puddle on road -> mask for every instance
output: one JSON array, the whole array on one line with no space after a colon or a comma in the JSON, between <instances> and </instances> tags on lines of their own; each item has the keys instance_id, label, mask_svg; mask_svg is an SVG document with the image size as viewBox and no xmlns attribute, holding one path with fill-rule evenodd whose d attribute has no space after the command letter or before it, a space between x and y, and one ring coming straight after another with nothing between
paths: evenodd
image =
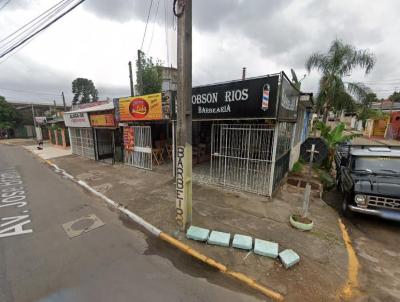
<instances>
[{"instance_id":1,"label":"puddle on road","mask_svg":"<svg viewBox=\"0 0 400 302\"><path fill-rule=\"evenodd\" d=\"M119 214L119 218L126 228L144 233L147 244L147 249L142 254L152 256L158 256L162 258L167 259L171 262L174 267L183 273L195 278L201 278L214 285L220 286L235 292L246 294L265 301L265 297L248 287L230 278L219 271L188 255L173 247L168 243L154 236L141 226L131 220L123 214Z\"/></svg>"}]
</instances>

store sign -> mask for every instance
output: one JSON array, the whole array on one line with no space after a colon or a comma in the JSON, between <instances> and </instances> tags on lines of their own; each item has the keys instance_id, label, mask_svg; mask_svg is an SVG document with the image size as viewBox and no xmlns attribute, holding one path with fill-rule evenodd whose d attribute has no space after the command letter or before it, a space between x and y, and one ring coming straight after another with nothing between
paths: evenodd
<instances>
[{"instance_id":1,"label":"store sign","mask_svg":"<svg viewBox=\"0 0 400 302\"><path fill-rule=\"evenodd\" d=\"M250 118L272 118L276 117L276 107L278 96L279 74L261 78L230 82L219 84L197 87L193 87L191 100L192 106L193 119L227 119Z\"/></svg>"},{"instance_id":2,"label":"store sign","mask_svg":"<svg viewBox=\"0 0 400 302\"><path fill-rule=\"evenodd\" d=\"M281 120L288 120L288 121L297 119L297 114L298 102L300 94L293 86L284 75L282 78L282 95L279 108L278 118Z\"/></svg>"},{"instance_id":3,"label":"store sign","mask_svg":"<svg viewBox=\"0 0 400 302\"><path fill-rule=\"evenodd\" d=\"M125 127L124 126L123 131L124 149L128 151L133 151L135 143L134 138L134 128L132 127Z\"/></svg>"},{"instance_id":4,"label":"store sign","mask_svg":"<svg viewBox=\"0 0 400 302\"><path fill-rule=\"evenodd\" d=\"M89 117L88 119L88 114L85 112L78 112L74 113L64 113L64 116L63 116L65 124L68 127L91 127L90 124Z\"/></svg>"},{"instance_id":5,"label":"store sign","mask_svg":"<svg viewBox=\"0 0 400 302\"><path fill-rule=\"evenodd\" d=\"M47 122L47 118L45 117L36 117L34 118L36 123L39 124L46 124Z\"/></svg>"},{"instance_id":6,"label":"store sign","mask_svg":"<svg viewBox=\"0 0 400 302\"><path fill-rule=\"evenodd\" d=\"M149 120L160 120L163 118L162 113L162 97L161 93L156 93L158 94L153 94L135 97L119 98L119 117L120 121L126 121Z\"/></svg>"},{"instance_id":7,"label":"store sign","mask_svg":"<svg viewBox=\"0 0 400 302\"><path fill-rule=\"evenodd\" d=\"M99 127L104 126L113 127L116 125L114 115L113 113L108 113L104 114L89 114L91 126L95 127Z\"/></svg>"}]
</instances>

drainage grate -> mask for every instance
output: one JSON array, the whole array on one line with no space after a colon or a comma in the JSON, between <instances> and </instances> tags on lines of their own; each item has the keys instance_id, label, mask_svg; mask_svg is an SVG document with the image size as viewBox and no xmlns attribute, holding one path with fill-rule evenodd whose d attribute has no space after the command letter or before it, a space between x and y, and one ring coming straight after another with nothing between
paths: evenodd
<instances>
[{"instance_id":1,"label":"drainage grate","mask_svg":"<svg viewBox=\"0 0 400 302\"><path fill-rule=\"evenodd\" d=\"M62 225L65 231L70 238L73 238L90 231L100 227L104 225L104 224L96 215L92 214L86 216L84 216L75 220L65 223Z\"/></svg>"}]
</instances>

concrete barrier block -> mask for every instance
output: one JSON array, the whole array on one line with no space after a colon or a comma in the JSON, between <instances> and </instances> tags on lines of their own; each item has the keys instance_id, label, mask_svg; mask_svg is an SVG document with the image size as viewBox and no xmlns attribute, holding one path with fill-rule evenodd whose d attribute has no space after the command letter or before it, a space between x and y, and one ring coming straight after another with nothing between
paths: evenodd
<instances>
[{"instance_id":1,"label":"concrete barrier block","mask_svg":"<svg viewBox=\"0 0 400 302\"><path fill-rule=\"evenodd\" d=\"M260 255L269 257L273 258L277 258L278 256L278 251L279 247L278 243L263 240L259 239L255 239L254 249L254 253Z\"/></svg>"},{"instance_id":2,"label":"concrete barrier block","mask_svg":"<svg viewBox=\"0 0 400 302\"><path fill-rule=\"evenodd\" d=\"M208 238L210 231L211 230L199 227L194 226L190 226L186 233L186 237L189 239L200 241L206 241Z\"/></svg>"},{"instance_id":3,"label":"concrete barrier block","mask_svg":"<svg viewBox=\"0 0 400 302\"><path fill-rule=\"evenodd\" d=\"M233 247L236 248L247 250L251 250L253 245L253 242L252 237L238 234L235 234L234 237L232 244Z\"/></svg>"},{"instance_id":4,"label":"concrete barrier block","mask_svg":"<svg viewBox=\"0 0 400 302\"><path fill-rule=\"evenodd\" d=\"M287 249L279 253L279 257L285 268L287 269L298 263L300 260L300 258L298 254L292 250L291 249Z\"/></svg>"},{"instance_id":5,"label":"concrete barrier block","mask_svg":"<svg viewBox=\"0 0 400 302\"><path fill-rule=\"evenodd\" d=\"M230 243L230 237L231 237L230 233L227 233L215 231L211 231L211 233L207 241L210 244L228 247Z\"/></svg>"}]
</instances>

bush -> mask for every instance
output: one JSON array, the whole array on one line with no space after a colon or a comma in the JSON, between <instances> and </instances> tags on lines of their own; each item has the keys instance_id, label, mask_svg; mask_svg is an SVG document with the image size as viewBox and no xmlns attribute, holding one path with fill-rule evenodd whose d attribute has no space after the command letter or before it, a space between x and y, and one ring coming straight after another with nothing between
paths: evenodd
<instances>
[{"instance_id":1,"label":"bush","mask_svg":"<svg viewBox=\"0 0 400 302\"><path fill-rule=\"evenodd\" d=\"M335 186L335 181L329 173L324 170L322 170L318 169L317 172L319 176L319 178L323 185L324 190L328 190L328 191L334 188Z\"/></svg>"},{"instance_id":2,"label":"bush","mask_svg":"<svg viewBox=\"0 0 400 302\"><path fill-rule=\"evenodd\" d=\"M298 161L299 162L294 163L292 170L292 172L297 173L301 172L303 167L303 164L302 163Z\"/></svg>"}]
</instances>

